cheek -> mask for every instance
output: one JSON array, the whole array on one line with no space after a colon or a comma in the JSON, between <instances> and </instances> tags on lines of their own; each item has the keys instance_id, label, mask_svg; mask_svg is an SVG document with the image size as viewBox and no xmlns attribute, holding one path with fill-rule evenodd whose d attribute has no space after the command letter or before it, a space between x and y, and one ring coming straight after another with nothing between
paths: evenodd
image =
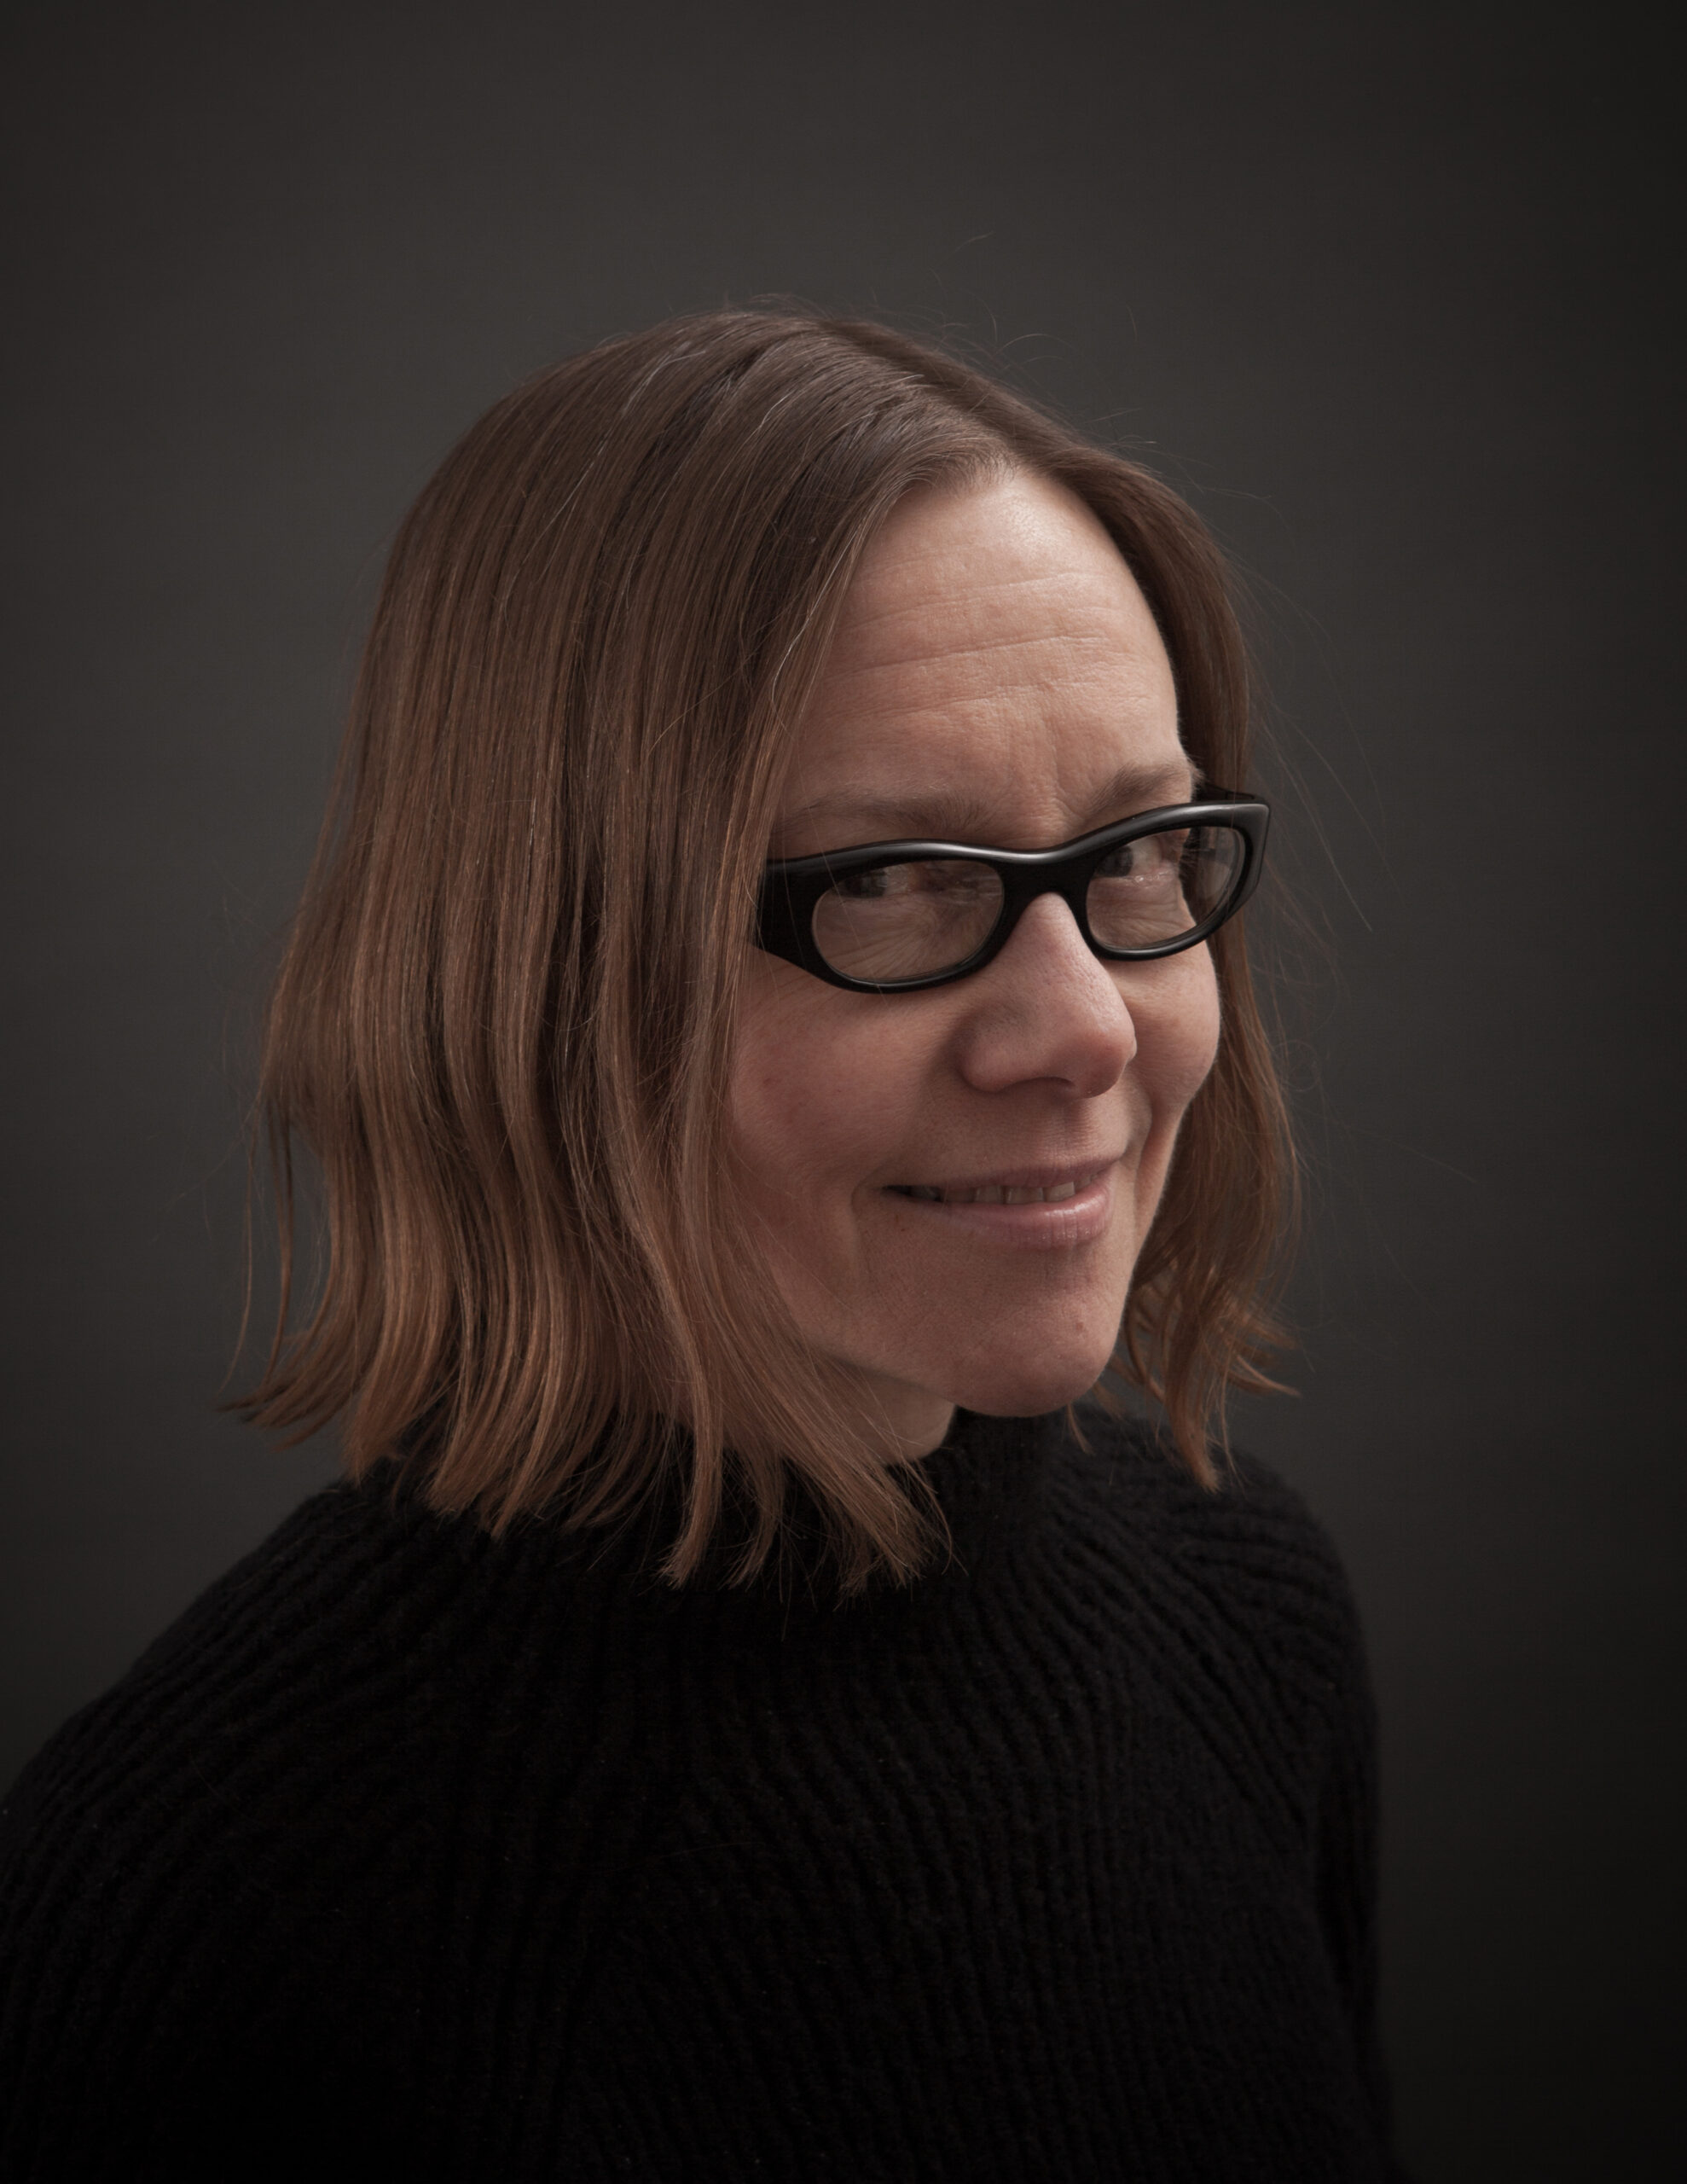
<instances>
[{"instance_id":1,"label":"cheek","mask_svg":"<svg viewBox=\"0 0 1687 2184\"><path fill-rule=\"evenodd\" d=\"M885 1159L908 1097L909 1069L888 1032L882 1009L871 1021L859 998L825 987L796 971L763 962L748 975L738 1018L729 1095L731 1135L752 1201L782 1227L809 1224L828 1205L836 1210L858 1183Z\"/></svg>"},{"instance_id":2,"label":"cheek","mask_svg":"<svg viewBox=\"0 0 1687 2184\"><path fill-rule=\"evenodd\" d=\"M1204 947L1168 960L1161 967L1162 976L1142 996L1128 995L1136 1024L1139 1044L1134 1072L1150 1098L1157 1124L1174 1129L1210 1071L1216 1056L1220 1034L1221 1013L1216 978L1209 950Z\"/></svg>"}]
</instances>

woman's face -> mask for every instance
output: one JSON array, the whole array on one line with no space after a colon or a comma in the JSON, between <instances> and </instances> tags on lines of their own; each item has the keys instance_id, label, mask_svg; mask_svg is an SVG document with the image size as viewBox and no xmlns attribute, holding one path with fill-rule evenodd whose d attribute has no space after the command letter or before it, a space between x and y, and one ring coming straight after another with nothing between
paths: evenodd
<instances>
[{"instance_id":1,"label":"woman's face","mask_svg":"<svg viewBox=\"0 0 1687 2184\"><path fill-rule=\"evenodd\" d=\"M1091 954L1064 901L1046 894L1029 905L1003 950L982 971L942 988L884 996L841 990L762 951L752 950L737 1031L730 1112L750 1211L780 1287L805 1335L855 1374L913 1452L936 1445L956 1404L991 1414L1035 1414L1075 1398L1097 1380L1114 1347L1133 1269L1158 1204L1181 1117L1214 1060L1220 1028L1216 983L1205 945L1156 962L1107 965ZM1143 810L1188 799L1194 776L1180 742L1171 665L1139 586L1095 517L1064 489L1017 473L974 489L921 491L903 503L874 543L852 588L823 679L801 729L770 856L786 858L896 838L936 838L1012 850L1043 850Z\"/></svg>"}]
</instances>

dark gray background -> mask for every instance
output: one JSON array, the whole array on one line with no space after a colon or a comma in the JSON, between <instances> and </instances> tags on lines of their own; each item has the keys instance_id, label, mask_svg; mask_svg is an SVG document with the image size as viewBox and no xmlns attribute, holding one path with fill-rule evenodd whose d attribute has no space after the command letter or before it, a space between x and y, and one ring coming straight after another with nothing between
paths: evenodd
<instances>
[{"instance_id":1,"label":"dark gray background","mask_svg":"<svg viewBox=\"0 0 1687 2184\"><path fill-rule=\"evenodd\" d=\"M1663 1372L1680 1301L1671 1176L1680 1109L1671 897L1677 847L1679 441L1665 299L1680 276L1664 169L1665 58L1632 18L1464 7L855 7L385 8L353 5L26 9L5 129L15 161L10 357L8 1153L12 1160L3 1776L328 1468L325 1452L275 1454L213 1409L235 1334L251 1008L309 853L369 586L396 520L454 436L523 373L576 346L681 309L777 291L993 343L1030 389L1140 446L1186 488L1257 581L1272 679L1286 858L1333 943L1333 969L1300 950L1293 1002L1316 1193L1296 1401L1249 1413L1246 1435L1301 1484L1343 1546L1368 1619L1386 1734L1386 2008L1407 2157L1428 2180L1674 2177L1681 2145L1680 1440Z\"/></svg>"}]
</instances>

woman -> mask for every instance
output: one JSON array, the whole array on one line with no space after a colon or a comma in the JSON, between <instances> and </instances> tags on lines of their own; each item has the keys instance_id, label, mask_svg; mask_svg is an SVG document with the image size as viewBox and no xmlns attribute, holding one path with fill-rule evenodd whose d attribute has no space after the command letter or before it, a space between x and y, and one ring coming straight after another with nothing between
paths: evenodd
<instances>
[{"instance_id":1,"label":"woman","mask_svg":"<svg viewBox=\"0 0 1687 2184\"><path fill-rule=\"evenodd\" d=\"M8 1802L6 2175L42 2179L322 2168L438 2178L1366 2178L1388 2173L1372 2026L1372 1733L1354 1613L1328 1544L1279 1483L1215 1451L1225 1388L1264 1385L1265 1292L1284 1193L1280 1112L1235 915L1260 874L1267 814L1246 799L1246 676L1215 549L1175 497L959 365L876 327L733 311L668 324L570 361L501 403L453 452L400 531L368 648L334 809L271 1007L264 1088L288 1205L293 1143L316 1164L329 1249L309 1316L279 1340L249 1414L295 1433L339 1421L348 1479L304 1507L47 1747ZM1168 1439L1087 1405L1110 1362L1162 1403Z\"/></svg>"}]
</instances>

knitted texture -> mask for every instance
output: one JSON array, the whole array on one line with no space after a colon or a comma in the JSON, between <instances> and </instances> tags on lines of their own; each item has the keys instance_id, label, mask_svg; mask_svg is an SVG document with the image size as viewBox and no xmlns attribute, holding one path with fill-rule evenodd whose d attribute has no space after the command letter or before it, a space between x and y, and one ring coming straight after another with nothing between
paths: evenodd
<instances>
[{"instance_id":1,"label":"knitted texture","mask_svg":"<svg viewBox=\"0 0 1687 2184\"><path fill-rule=\"evenodd\" d=\"M0 2174L8 2182L345 2173L422 2180L1360 2180L1390 2175L1372 2031L1373 1728L1354 1610L1330 1547L1291 1491L1255 1466L1207 1494L1139 1430L1086 1416L1087 1453L1061 1420L960 1420L929 1464L955 1541L954 1559L913 1586L842 1605L803 1589L662 1586L643 1542L525 1524L500 1539L379 1487L336 1487L309 1501L47 1745L0 1809Z\"/></svg>"}]
</instances>

